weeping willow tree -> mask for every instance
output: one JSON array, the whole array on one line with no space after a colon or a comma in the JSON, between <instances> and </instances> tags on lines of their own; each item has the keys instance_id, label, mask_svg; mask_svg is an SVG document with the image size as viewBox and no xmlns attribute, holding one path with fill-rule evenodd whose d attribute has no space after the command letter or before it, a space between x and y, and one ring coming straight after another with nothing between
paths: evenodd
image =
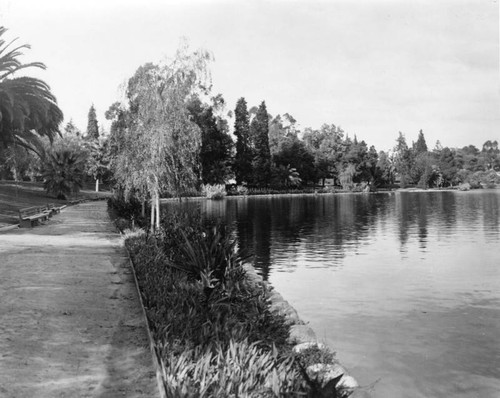
<instances>
[{"instance_id":1,"label":"weeping willow tree","mask_svg":"<svg viewBox=\"0 0 500 398\"><path fill-rule=\"evenodd\" d=\"M41 156L43 152L43 147L40 143L39 136L46 136L52 141L59 131L59 126L63 119L63 113L59 108L55 97L51 92L49 86L42 80L26 76L17 76L23 73L25 68L33 68L46 69L45 65L40 62L23 63L18 59L23 54L22 50L31 48L27 44L15 46L16 39L9 42L3 39L7 29L0 26L0 144L6 147L12 144L20 145L35 152Z\"/></svg>"},{"instance_id":2,"label":"weeping willow tree","mask_svg":"<svg viewBox=\"0 0 500 398\"><path fill-rule=\"evenodd\" d=\"M198 182L199 154L201 143L201 131L191 117L187 105L193 94L208 93L210 82L208 66L212 56L206 51L202 50L191 52L185 42L179 48L173 60L157 65L150 63L140 67L128 82L127 95L129 102L129 122L120 143L122 147L114 162L115 177L128 191L143 193L146 189L151 199L151 229L159 228L160 219L160 193L166 190L179 197L186 190L193 187Z\"/></svg>"}]
</instances>

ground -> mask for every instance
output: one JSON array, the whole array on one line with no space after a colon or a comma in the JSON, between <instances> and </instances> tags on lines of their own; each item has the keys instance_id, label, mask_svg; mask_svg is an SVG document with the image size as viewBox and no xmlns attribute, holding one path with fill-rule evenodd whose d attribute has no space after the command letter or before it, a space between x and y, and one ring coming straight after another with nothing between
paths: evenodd
<instances>
[{"instance_id":1,"label":"ground","mask_svg":"<svg viewBox=\"0 0 500 398\"><path fill-rule=\"evenodd\" d=\"M32 206L43 205L49 203L53 203L57 205L63 205L69 203L69 201L56 199L46 194L42 183L34 182L27 182L3 181L0 181L0 227L19 223L18 216L18 212L20 208L24 208ZM109 195L107 192L96 192L84 189L72 199L80 199L102 197Z\"/></svg>"},{"instance_id":2,"label":"ground","mask_svg":"<svg viewBox=\"0 0 500 398\"><path fill-rule=\"evenodd\" d=\"M70 206L43 225L25 229L15 229L0 233L0 335L0 396L8 398L39 397L156 397L158 393L145 321L134 281L128 256L120 236L107 215L105 201L99 201Z\"/></svg>"}]
</instances>

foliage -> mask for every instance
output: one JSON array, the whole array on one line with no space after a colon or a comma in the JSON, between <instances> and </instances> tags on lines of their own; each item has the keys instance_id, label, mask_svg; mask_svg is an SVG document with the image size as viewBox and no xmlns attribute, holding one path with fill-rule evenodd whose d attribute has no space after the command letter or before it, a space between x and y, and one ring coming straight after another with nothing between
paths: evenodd
<instances>
[{"instance_id":1,"label":"foliage","mask_svg":"<svg viewBox=\"0 0 500 398\"><path fill-rule=\"evenodd\" d=\"M394 155L393 160L395 171L399 176L402 189L413 182L411 175L413 167L414 159L412 152L409 148L406 142L406 139L403 133L399 132L399 135L397 139L397 144L394 149Z\"/></svg>"},{"instance_id":2,"label":"foliage","mask_svg":"<svg viewBox=\"0 0 500 398\"><path fill-rule=\"evenodd\" d=\"M128 110L122 112L115 107L106 115L115 119L115 130L120 132L123 136L113 138L111 152L115 158L112 162L113 171L118 184L127 192L138 192L143 200L149 194L153 201L151 223L152 228L159 228L160 218L159 195L163 190L179 196L185 191L191 189L197 184L199 168L198 159L201 142L201 132L188 109L188 100L194 95L208 92L210 78L207 65L211 58L210 54L202 49L191 53L185 43L178 50L174 59L164 64L156 65L150 63L140 67L129 81L127 90ZM119 150L115 151L115 145L119 146Z\"/></svg>"},{"instance_id":3,"label":"foliage","mask_svg":"<svg viewBox=\"0 0 500 398\"><path fill-rule=\"evenodd\" d=\"M26 180L35 181L41 176L41 161L38 155L26 149L25 147L19 146L15 144L15 143L5 148L0 148L0 171L10 179L17 181L21 181Z\"/></svg>"},{"instance_id":4,"label":"foliage","mask_svg":"<svg viewBox=\"0 0 500 398\"><path fill-rule=\"evenodd\" d=\"M168 396L177 397L255 397L280 397L287 393L298 392L303 389L300 380L300 376L293 363L291 358L285 359L280 357L277 350L262 350L256 343L238 342L231 340L228 349L215 345L204 350L198 348L185 351L178 355L171 353L166 355L165 363L166 375L164 384Z\"/></svg>"},{"instance_id":5,"label":"foliage","mask_svg":"<svg viewBox=\"0 0 500 398\"><path fill-rule=\"evenodd\" d=\"M84 160L79 154L67 149L59 151L55 151L49 155L42 174L44 179L44 187L48 193L53 195L59 199L65 199L78 193L82 187L84 168Z\"/></svg>"},{"instance_id":6,"label":"foliage","mask_svg":"<svg viewBox=\"0 0 500 398\"><path fill-rule=\"evenodd\" d=\"M429 151L428 150L424 135L422 130L420 130L419 133L417 141L414 145L414 149L417 154L425 153Z\"/></svg>"},{"instance_id":7,"label":"foliage","mask_svg":"<svg viewBox=\"0 0 500 398\"><path fill-rule=\"evenodd\" d=\"M343 189L351 191L354 187L355 185L353 182L353 178L355 174L355 166L352 164L348 164L341 172L339 176L340 184L341 184Z\"/></svg>"},{"instance_id":8,"label":"foliage","mask_svg":"<svg viewBox=\"0 0 500 398\"><path fill-rule=\"evenodd\" d=\"M486 167L488 169L500 170L500 151L497 140L492 141L488 139L484 144L481 152L485 159Z\"/></svg>"},{"instance_id":9,"label":"foliage","mask_svg":"<svg viewBox=\"0 0 500 398\"><path fill-rule=\"evenodd\" d=\"M280 152L282 147L283 143L291 140L298 139L296 121L290 114L286 113L282 116L278 115L269 121L269 146L271 155L273 156Z\"/></svg>"},{"instance_id":10,"label":"foliage","mask_svg":"<svg viewBox=\"0 0 500 398\"><path fill-rule=\"evenodd\" d=\"M88 154L86 165L86 171L87 175L92 176L97 185L101 179L107 180L110 178L109 173L110 173L109 166L109 160L108 139L98 139L86 142L86 147Z\"/></svg>"},{"instance_id":11,"label":"foliage","mask_svg":"<svg viewBox=\"0 0 500 398\"><path fill-rule=\"evenodd\" d=\"M273 175L272 179L274 187L297 187L301 185L302 179L300 178L300 174L295 168L291 168L289 164L285 166L281 165L273 167L272 171Z\"/></svg>"},{"instance_id":12,"label":"foliage","mask_svg":"<svg viewBox=\"0 0 500 398\"><path fill-rule=\"evenodd\" d=\"M336 354L327 347L315 345L311 345L300 352L301 353L297 355L297 359L304 369L311 365L318 364L327 364L336 362Z\"/></svg>"},{"instance_id":13,"label":"foliage","mask_svg":"<svg viewBox=\"0 0 500 398\"><path fill-rule=\"evenodd\" d=\"M289 329L284 317L271 313L269 307L269 293L264 287L250 283L235 251L234 242L226 228L216 224L204 225L197 214L175 213L163 218L161 231L152 237L142 233L127 232L126 241L134 262L148 317L151 323L157 351L165 368L164 379L165 387L171 396L233 396L238 393L244 396L277 396L304 391L304 383L293 364L290 355L284 355L291 349L286 341Z\"/></svg>"},{"instance_id":14,"label":"foliage","mask_svg":"<svg viewBox=\"0 0 500 398\"><path fill-rule=\"evenodd\" d=\"M294 169L304 183L314 183L316 179L315 167L314 162L314 157L303 142L297 138L292 138L283 142L280 149L273 157L274 166L273 170L274 178L273 178L275 185L283 184L285 180L287 182L283 185L300 185L298 180L295 178L290 179L290 173L287 175L282 174L285 170Z\"/></svg>"},{"instance_id":15,"label":"foliage","mask_svg":"<svg viewBox=\"0 0 500 398\"><path fill-rule=\"evenodd\" d=\"M249 114L247 108L247 104L244 98L242 96L237 102L235 110L235 116L234 133L237 139L236 144L236 153L234 163L234 171L236 179L236 183L240 185L244 183L248 183L252 181L252 163L253 153L251 145L250 135Z\"/></svg>"},{"instance_id":16,"label":"foliage","mask_svg":"<svg viewBox=\"0 0 500 398\"><path fill-rule=\"evenodd\" d=\"M142 204L138 199L133 196L127 199L122 195L116 194L107 199L108 209L109 209L122 218L136 222L137 220L138 225L142 227L146 225L146 220L143 219L142 214Z\"/></svg>"},{"instance_id":17,"label":"foliage","mask_svg":"<svg viewBox=\"0 0 500 398\"><path fill-rule=\"evenodd\" d=\"M347 143L344 137L344 132L341 128L334 125L329 125L325 124L318 130L306 129L303 138L307 148L311 151L315 158L315 164L317 171L317 179L323 179L330 178L337 179L340 171L339 166L341 162L343 154L346 151Z\"/></svg>"},{"instance_id":18,"label":"foliage","mask_svg":"<svg viewBox=\"0 0 500 398\"><path fill-rule=\"evenodd\" d=\"M195 122L201 130L201 145L199 157L200 157L201 175L203 183L208 184L224 184L231 172L230 168L231 164L231 151L233 143L226 131L221 130L222 124L218 123L217 119L214 115L213 106L209 106L202 103L199 97L194 97L189 101L188 108ZM219 102L224 100L220 97L217 97Z\"/></svg>"},{"instance_id":19,"label":"foliage","mask_svg":"<svg viewBox=\"0 0 500 398\"><path fill-rule=\"evenodd\" d=\"M260 105L255 116L252 121L251 126L251 135L254 139L254 155L252 164L253 172L253 183L260 186L265 186L269 184L271 179L271 158L269 146L269 123L267 110L264 100Z\"/></svg>"},{"instance_id":20,"label":"foliage","mask_svg":"<svg viewBox=\"0 0 500 398\"><path fill-rule=\"evenodd\" d=\"M245 196L249 194L249 191L247 187L243 185L238 185L236 188L236 194L238 195Z\"/></svg>"},{"instance_id":21,"label":"foliage","mask_svg":"<svg viewBox=\"0 0 500 398\"><path fill-rule=\"evenodd\" d=\"M208 199L217 200L223 199L226 195L227 194L226 192L225 185L221 184L209 185L211 184L205 184L203 185L202 186L202 192Z\"/></svg>"},{"instance_id":22,"label":"foliage","mask_svg":"<svg viewBox=\"0 0 500 398\"><path fill-rule=\"evenodd\" d=\"M0 143L6 146L15 142L29 149L39 153L39 136L45 136L52 140L59 132L58 127L64 117L57 104L55 96L51 93L50 88L45 82L39 79L26 76L12 77L18 72L27 68L33 68L46 69L45 64L38 62L23 64L19 59L23 49L30 49L29 45L12 46L15 40L8 43L2 38L8 29L0 26Z\"/></svg>"},{"instance_id":23,"label":"foliage","mask_svg":"<svg viewBox=\"0 0 500 398\"><path fill-rule=\"evenodd\" d=\"M90 140L94 140L94 141L99 139L99 128L97 119L96 115L96 111L94 106L93 103L89 110L88 115L88 121L86 138Z\"/></svg>"}]
</instances>

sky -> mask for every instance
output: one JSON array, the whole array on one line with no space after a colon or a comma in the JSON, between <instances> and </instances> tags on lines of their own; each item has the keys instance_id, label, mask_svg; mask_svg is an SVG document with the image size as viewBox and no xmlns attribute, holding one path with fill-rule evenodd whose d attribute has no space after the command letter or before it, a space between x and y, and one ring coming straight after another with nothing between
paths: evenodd
<instances>
[{"instance_id":1,"label":"sky","mask_svg":"<svg viewBox=\"0 0 500 398\"><path fill-rule=\"evenodd\" d=\"M401 130L410 146L422 128L430 150L438 139L443 146L460 147L471 144L480 148L486 140L500 140L499 0L345 0L341 1L295 0L183 0L0 0L0 24L8 28L7 38L19 38L18 43L32 45L22 58L23 62L40 61L47 65L47 71L29 71L32 76L40 77L50 85L65 116L65 122L71 119L82 131L86 130L88 110L94 103L100 126L110 128L103 115L112 103L123 98L125 84L140 65L173 56L182 37L186 37L193 49L204 48L214 55L211 67L214 94L222 93L229 110L233 110L238 99L244 96L250 108L265 101L270 115L290 113L301 127L319 128L323 123L339 125L349 134L381 150L392 149Z\"/></svg>"}]
</instances>

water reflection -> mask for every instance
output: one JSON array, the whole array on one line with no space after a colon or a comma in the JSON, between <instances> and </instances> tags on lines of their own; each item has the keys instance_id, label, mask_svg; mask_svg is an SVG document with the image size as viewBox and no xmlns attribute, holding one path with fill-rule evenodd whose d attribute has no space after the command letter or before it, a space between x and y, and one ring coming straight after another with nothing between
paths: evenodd
<instances>
[{"instance_id":1,"label":"water reflection","mask_svg":"<svg viewBox=\"0 0 500 398\"><path fill-rule=\"evenodd\" d=\"M290 270L296 266L299 255L310 266L340 266L347 252L356 252L357 248L365 241L371 232L375 229L381 215L388 212L388 195L341 195L329 196L305 196L235 199L227 199L227 209L237 208L235 221L240 247L248 252L252 256L255 267L260 270L264 278L268 278L270 266Z\"/></svg>"},{"instance_id":2,"label":"water reflection","mask_svg":"<svg viewBox=\"0 0 500 398\"><path fill-rule=\"evenodd\" d=\"M205 201L189 202L183 206L200 208L207 217L220 217L233 226L241 250L251 254L250 258L265 278L271 282L313 327L321 338L331 343L344 363L364 386L380 379L372 392L372 397L469 397L496 398L500 389L500 347L497 334L500 329L500 252L500 191L475 192L408 192L361 195L331 195L229 199L219 202Z\"/></svg>"}]
</instances>

